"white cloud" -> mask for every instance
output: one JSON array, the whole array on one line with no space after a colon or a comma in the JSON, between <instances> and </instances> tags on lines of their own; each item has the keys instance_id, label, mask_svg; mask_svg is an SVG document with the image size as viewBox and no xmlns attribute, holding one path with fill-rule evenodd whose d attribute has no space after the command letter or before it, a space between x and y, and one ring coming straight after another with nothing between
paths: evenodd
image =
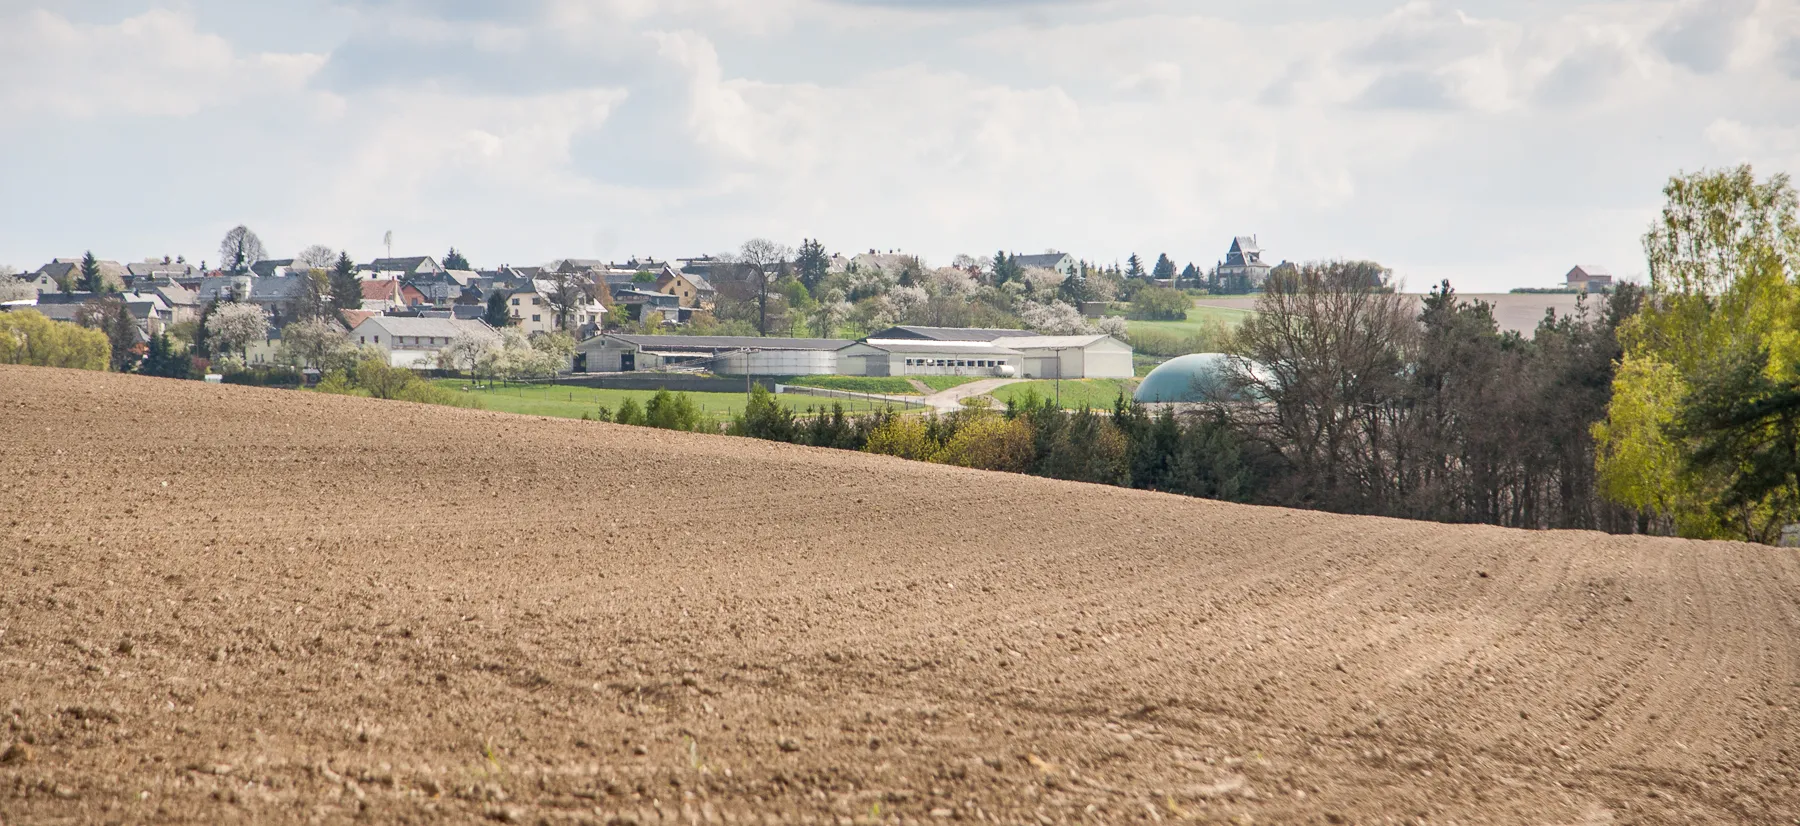
<instances>
[{"instance_id":1,"label":"white cloud","mask_svg":"<svg viewBox=\"0 0 1800 826\"><path fill-rule=\"evenodd\" d=\"M1676 171L1749 159L1769 165L1800 162L1800 18L1793 3L1764 0L1715 26L1686 2L1481 2L1479 15L1448 2L1241 4L1163 0L1035 5L878 4L799 0L540 0L495 5L464 0L339 0L290 43L253 25L260 6L232 6L235 23L208 0L181 0L176 11L27 10L0 18L0 114L47 130L0 132L0 177L43 195L0 205L0 261L22 265L90 246L115 259L181 250L198 259L229 224L250 220L278 251L322 241L367 255L387 228L410 250L470 249L480 264L534 262L561 255L676 255L731 247L748 236L817 237L840 249L905 247L943 263L954 253L1056 247L1106 262L1136 252L1210 264L1232 234L1258 233L1278 257L1372 256L1422 285L1450 276L1463 290L1546 283L1581 259L1632 272L1664 178ZM104 209L79 201L79 193L111 189Z\"/></svg>"},{"instance_id":2,"label":"white cloud","mask_svg":"<svg viewBox=\"0 0 1800 826\"><path fill-rule=\"evenodd\" d=\"M180 117L258 97L297 93L324 62L324 55L301 53L240 54L226 39L197 31L193 18L178 12L154 9L109 25L79 24L44 10L31 10L0 20L0 55L4 55L7 76L0 84L0 114L11 116L51 115L80 118L119 114Z\"/></svg>"}]
</instances>

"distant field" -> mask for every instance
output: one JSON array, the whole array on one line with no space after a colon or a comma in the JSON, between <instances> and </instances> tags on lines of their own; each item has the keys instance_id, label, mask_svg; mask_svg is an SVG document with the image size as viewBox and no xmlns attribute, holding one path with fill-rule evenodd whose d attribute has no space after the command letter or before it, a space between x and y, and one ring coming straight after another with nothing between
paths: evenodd
<instances>
[{"instance_id":1,"label":"distant field","mask_svg":"<svg viewBox=\"0 0 1800 826\"><path fill-rule=\"evenodd\" d=\"M1066 409L1093 408L1111 408L1118 396L1122 393L1129 397L1137 385L1136 379L1090 379L1086 380L1060 380L1060 394L1061 406ZM1006 385L997 389L991 394L1003 405L1011 400L1022 397L1029 392L1035 392L1041 397L1058 400L1058 380L1033 380Z\"/></svg>"},{"instance_id":2,"label":"distant field","mask_svg":"<svg viewBox=\"0 0 1800 826\"><path fill-rule=\"evenodd\" d=\"M1132 320L1127 323L1128 332L1133 333L1147 330L1161 332L1185 337L1200 334L1221 324L1227 327L1234 327L1253 314L1251 310L1228 307L1210 306L1198 303L1188 313L1185 321L1154 321Z\"/></svg>"},{"instance_id":3,"label":"distant field","mask_svg":"<svg viewBox=\"0 0 1800 826\"><path fill-rule=\"evenodd\" d=\"M1579 298L1578 294L1564 293L1515 294L1511 293L1489 294L1459 293L1457 298L1468 301L1483 301L1494 305L1495 316L1501 330L1531 335L1548 310L1555 310L1559 317L1572 314ZM1197 309L1245 314L1253 310L1257 299L1254 295L1228 297L1208 297L1197 299ZM1589 298L1589 313L1596 312L1601 308L1601 298ZM1415 303L1415 308L1422 308L1424 294L1407 294ZM1196 316L1190 313L1190 321Z\"/></svg>"},{"instance_id":4,"label":"distant field","mask_svg":"<svg viewBox=\"0 0 1800 826\"><path fill-rule=\"evenodd\" d=\"M490 389L469 389L470 382L463 380L439 380L433 383L455 390L476 394L484 409L511 413L579 419L584 413L592 416L601 405L614 412L630 398L642 406L655 395L655 391L605 389L546 385L514 385ZM724 422L744 409L745 395L736 393L691 392L686 394L698 404L704 414ZM837 400L799 395L781 395L776 398L785 406L802 413L810 409L828 409ZM846 412L869 412L889 406L885 403L858 399L842 399Z\"/></svg>"}]
</instances>

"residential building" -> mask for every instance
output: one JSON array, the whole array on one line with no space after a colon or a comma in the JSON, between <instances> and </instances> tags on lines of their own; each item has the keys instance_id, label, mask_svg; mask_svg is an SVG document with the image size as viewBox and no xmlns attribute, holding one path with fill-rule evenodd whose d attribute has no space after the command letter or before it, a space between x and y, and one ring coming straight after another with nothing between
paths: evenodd
<instances>
[{"instance_id":1,"label":"residential building","mask_svg":"<svg viewBox=\"0 0 1800 826\"><path fill-rule=\"evenodd\" d=\"M1260 290L1274 266L1264 261L1264 253L1255 236L1237 236L1233 241L1225 259L1217 267L1217 284L1227 292L1246 292Z\"/></svg>"},{"instance_id":2,"label":"residential building","mask_svg":"<svg viewBox=\"0 0 1800 826\"><path fill-rule=\"evenodd\" d=\"M395 279L361 280L362 309L384 312L411 309L430 303L426 295L420 290L409 283Z\"/></svg>"},{"instance_id":3,"label":"residential building","mask_svg":"<svg viewBox=\"0 0 1800 826\"><path fill-rule=\"evenodd\" d=\"M368 280L395 279L404 280L427 274L443 273L444 269L431 256L413 256L411 257L383 258L377 259L368 264L358 266L358 277Z\"/></svg>"},{"instance_id":4,"label":"residential building","mask_svg":"<svg viewBox=\"0 0 1800 826\"><path fill-rule=\"evenodd\" d=\"M727 375L763 375L767 376L828 375L838 373L837 351L854 342L836 339L801 339L757 337L650 335L606 333L578 345L577 366L589 372L617 372L687 370Z\"/></svg>"},{"instance_id":5,"label":"residential building","mask_svg":"<svg viewBox=\"0 0 1800 826\"><path fill-rule=\"evenodd\" d=\"M1614 284L1614 276L1604 267L1593 265L1577 265L1566 275L1565 280L1568 289L1592 292L1603 292L1611 289Z\"/></svg>"},{"instance_id":6,"label":"residential building","mask_svg":"<svg viewBox=\"0 0 1800 826\"><path fill-rule=\"evenodd\" d=\"M364 318L349 334L350 342L360 347L366 345L378 348L385 352L392 366L419 369L432 369L436 367L438 354L460 335L492 336L497 338L498 333L483 322L450 318L413 318L381 315Z\"/></svg>"},{"instance_id":7,"label":"residential building","mask_svg":"<svg viewBox=\"0 0 1800 826\"><path fill-rule=\"evenodd\" d=\"M1069 254L1052 251L1044 254L1026 255L1012 255L1012 259L1020 268L1041 268L1054 270L1066 278L1075 274L1079 263Z\"/></svg>"},{"instance_id":8,"label":"residential building","mask_svg":"<svg viewBox=\"0 0 1800 826\"><path fill-rule=\"evenodd\" d=\"M62 284L52 274L41 267L38 271L18 274L15 279L15 283L30 289L33 293L40 295L61 292Z\"/></svg>"},{"instance_id":9,"label":"residential building","mask_svg":"<svg viewBox=\"0 0 1800 826\"><path fill-rule=\"evenodd\" d=\"M508 296L507 303L513 325L532 335L558 331L558 319L553 298L557 285L549 280L540 278L526 281ZM597 300L584 299L568 318L571 333L580 336L596 332L607 311L606 307Z\"/></svg>"},{"instance_id":10,"label":"residential building","mask_svg":"<svg viewBox=\"0 0 1800 826\"><path fill-rule=\"evenodd\" d=\"M665 269L662 275L654 284L655 291L675 297L682 308L708 308L712 306L716 297L716 292L708 281L700 274L688 274Z\"/></svg>"},{"instance_id":11,"label":"residential building","mask_svg":"<svg viewBox=\"0 0 1800 826\"><path fill-rule=\"evenodd\" d=\"M135 279L167 279L195 277L198 273L197 268L181 259L172 260L167 255L160 258L147 258L142 262L134 262L126 265L128 275Z\"/></svg>"}]
</instances>

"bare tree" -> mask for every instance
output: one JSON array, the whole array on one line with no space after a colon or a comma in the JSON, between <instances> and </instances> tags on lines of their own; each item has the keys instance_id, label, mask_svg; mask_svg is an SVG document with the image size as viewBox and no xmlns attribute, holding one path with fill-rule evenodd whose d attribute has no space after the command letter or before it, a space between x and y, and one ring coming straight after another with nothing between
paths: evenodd
<instances>
[{"instance_id":1,"label":"bare tree","mask_svg":"<svg viewBox=\"0 0 1800 826\"><path fill-rule=\"evenodd\" d=\"M295 257L294 268L304 270L308 269L327 270L331 269L337 258L337 253L327 246L314 244L305 248Z\"/></svg>"},{"instance_id":2,"label":"bare tree","mask_svg":"<svg viewBox=\"0 0 1800 826\"><path fill-rule=\"evenodd\" d=\"M756 238L745 242L734 257L736 262L744 266L749 284L754 289L758 310L758 331L765 336L768 332L768 302L776 282L789 265L795 253L791 247L763 238Z\"/></svg>"},{"instance_id":3,"label":"bare tree","mask_svg":"<svg viewBox=\"0 0 1800 826\"><path fill-rule=\"evenodd\" d=\"M241 274L249 271L251 264L267 258L267 250L256 234L245 226L239 225L228 232L222 241L220 247L220 265L225 271L236 274Z\"/></svg>"},{"instance_id":4,"label":"bare tree","mask_svg":"<svg viewBox=\"0 0 1800 826\"><path fill-rule=\"evenodd\" d=\"M1415 349L1419 331L1407 299L1372 286L1365 268L1343 262L1309 263L1269 277L1252 317L1239 328L1229 383L1245 401L1220 405L1248 435L1285 457L1306 489L1289 492L1292 501L1335 510L1387 512L1394 504L1398 480L1391 461L1404 410L1406 368Z\"/></svg>"},{"instance_id":5,"label":"bare tree","mask_svg":"<svg viewBox=\"0 0 1800 826\"><path fill-rule=\"evenodd\" d=\"M571 329L582 308L596 300L596 283L593 277L587 274L563 273L547 273L542 280L547 285L543 295L555 317L559 329L566 331Z\"/></svg>"}]
</instances>

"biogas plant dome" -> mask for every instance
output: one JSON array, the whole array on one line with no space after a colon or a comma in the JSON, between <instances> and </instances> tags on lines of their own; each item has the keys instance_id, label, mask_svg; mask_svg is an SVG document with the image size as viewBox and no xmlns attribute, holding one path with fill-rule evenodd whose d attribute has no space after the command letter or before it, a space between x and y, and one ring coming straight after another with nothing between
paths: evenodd
<instances>
[{"instance_id":1,"label":"biogas plant dome","mask_svg":"<svg viewBox=\"0 0 1800 826\"><path fill-rule=\"evenodd\" d=\"M1218 353L1200 353L1180 356L1158 366L1144 378L1134 393L1134 401L1142 403L1195 403L1220 400L1227 391L1226 380L1229 356Z\"/></svg>"}]
</instances>

